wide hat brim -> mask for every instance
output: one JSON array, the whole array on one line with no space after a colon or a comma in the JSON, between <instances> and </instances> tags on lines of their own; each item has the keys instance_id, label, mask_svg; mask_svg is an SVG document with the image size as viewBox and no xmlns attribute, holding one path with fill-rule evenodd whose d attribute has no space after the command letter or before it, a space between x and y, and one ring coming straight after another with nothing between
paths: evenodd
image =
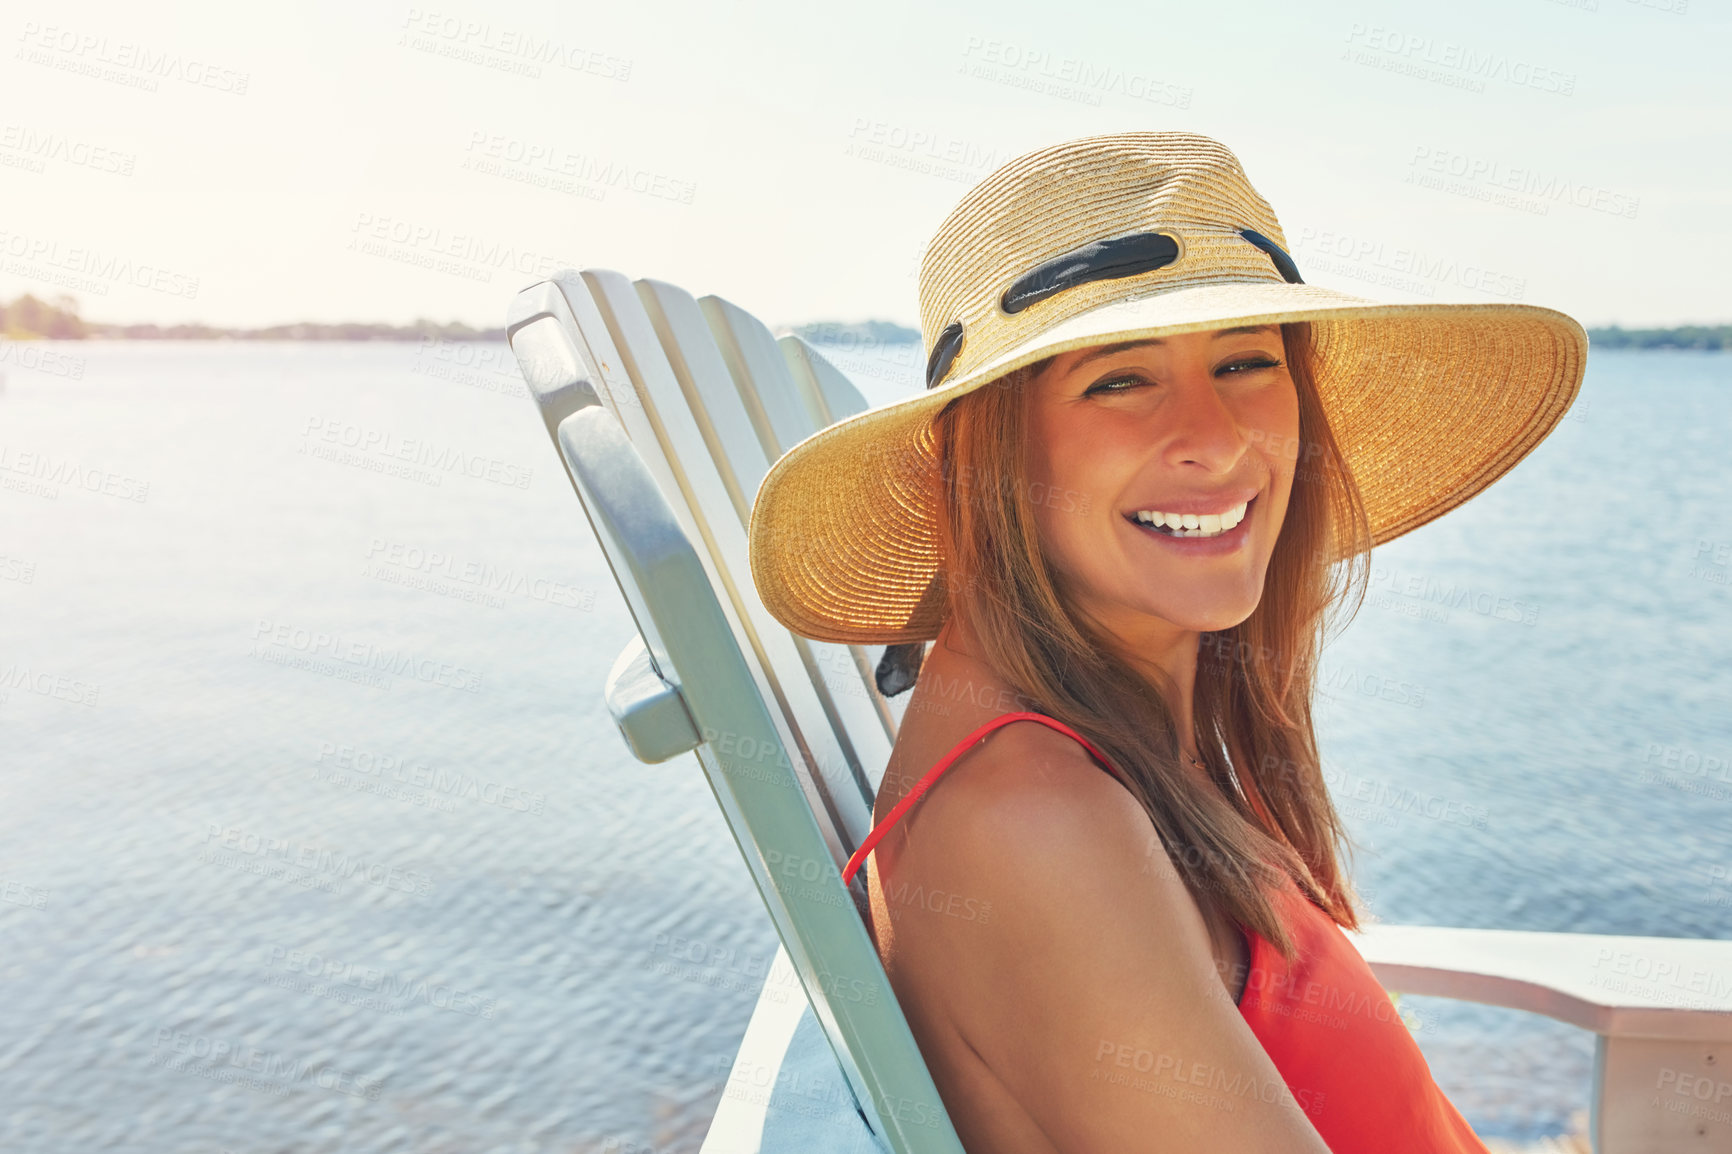
<instances>
[{"instance_id":1,"label":"wide hat brim","mask_svg":"<svg viewBox=\"0 0 1732 1154\"><path fill-rule=\"evenodd\" d=\"M1311 322L1314 379L1333 432L1361 490L1374 545L1399 537L1471 499L1524 458L1561 420L1579 390L1586 364L1587 336L1577 321L1555 310L1520 304L1387 304L1304 284L1253 282L1186 286L1123 297L1061 320L927 392L861 413L829 427L791 449L771 467L759 490L750 520L750 564L764 606L791 630L808 638L845 643L888 644L932 639L945 619L937 516L943 499L931 421L946 405L1016 369L1063 352L1109 343L1244 325ZM1337 540L1334 556L1350 555L1351 547Z\"/></svg>"}]
</instances>

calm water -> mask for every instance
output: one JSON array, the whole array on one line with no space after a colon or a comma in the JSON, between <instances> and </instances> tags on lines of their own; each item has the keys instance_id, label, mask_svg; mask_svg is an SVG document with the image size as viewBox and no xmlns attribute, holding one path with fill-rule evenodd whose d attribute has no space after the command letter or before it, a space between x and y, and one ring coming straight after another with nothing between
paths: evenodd
<instances>
[{"instance_id":1,"label":"calm water","mask_svg":"<svg viewBox=\"0 0 1732 1154\"><path fill-rule=\"evenodd\" d=\"M52 362L0 345L0 1127L4 1151L695 1151L774 946L773 933L693 762L638 766L610 727L599 689L631 626L578 506L501 348L469 347L449 360L408 345L60 345ZM1321 725L1329 774L1359 842L1357 874L1374 910L1391 922L1714 937L1732 937L1732 357L1682 354L1596 354L1576 415L1507 479L1454 515L1378 552L1371 600L1329 654ZM1445 1087L1482 1133L1518 1137L1560 1132L1587 1097L1592 1038L1536 1018L1411 999L1420 1039ZM868 352L838 356L876 400L908 387L912 358Z\"/></svg>"}]
</instances>

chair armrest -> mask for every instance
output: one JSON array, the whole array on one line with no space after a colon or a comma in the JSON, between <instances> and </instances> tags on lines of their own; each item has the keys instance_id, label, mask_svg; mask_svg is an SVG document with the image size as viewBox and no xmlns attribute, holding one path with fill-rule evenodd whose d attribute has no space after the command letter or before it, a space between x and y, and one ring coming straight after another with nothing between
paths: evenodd
<instances>
[{"instance_id":1,"label":"chair armrest","mask_svg":"<svg viewBox=\"0 0 1732 1154\"><path fill-rule=\"evenodd\" d=\"M1415 994L1447 997L1539 1013L1606 1036L1732 1041L1732 941L1388 925L1373 925L1363 934L1348 934L1386 988Z\"/></svg>"},{"instance_id":2,"label":"chair armrest","mask_svg":"<svg viewBox=\"0 0 1732 1154\"><path fill-rule=\"evenodd\" d=\"M1592 1149L1599 1154L1732 1154L1732 1131L1724 1105L1732 1096L1724 1065L1732 1044L1732 941L1377 925L1349 936L1386 988L1415 994L1448 997L1542 1014L1597 1033L1594 1086L1589 1112Z\"/></svg>"}]
</instances>

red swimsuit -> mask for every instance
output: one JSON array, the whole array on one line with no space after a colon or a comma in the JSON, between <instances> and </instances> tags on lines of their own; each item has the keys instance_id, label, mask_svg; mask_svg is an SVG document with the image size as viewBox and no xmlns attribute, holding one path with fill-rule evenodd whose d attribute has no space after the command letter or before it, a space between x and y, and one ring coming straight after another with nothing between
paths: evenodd
<instances>
[{"instance_id":1,"label":"red swimsuit","mask_svg":"<svg viewBox=\"0 0 1732 1154\"><path fill-rule=\"evenodd\" d=\"M1246 931L1250 946L1249 971L1238 1009L1333 1154L1487 1154L1486 1148L1434 1081L1418 1046L1363 958L1335 922L1289 882L1275 896L1297 954L1290 964L1257 933ZM848 883L884 835L960 756L993 730L1017 721L1035 721L1077 740L1104 768L1118 776L1100 752L1068 726L1041 714L1017 713L997 717L967 737L920 779L852 856L842 874Z\"/></svg>"}]
</instances>

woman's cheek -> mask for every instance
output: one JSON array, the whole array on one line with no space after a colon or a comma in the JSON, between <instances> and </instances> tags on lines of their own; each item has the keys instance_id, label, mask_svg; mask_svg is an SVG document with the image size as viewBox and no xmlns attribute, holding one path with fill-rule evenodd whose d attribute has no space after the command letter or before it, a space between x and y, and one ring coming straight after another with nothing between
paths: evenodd
<instances>
[{"instance_id":1,"label":"woman's cheek","mask_svg":"<svg viewBox=\"0 0 1732 1154\"><path fill-rule=\"evenodd\" d=\"M1288 377L1283 386L1271 389L1255 398L1247 407L1243 420L1248 429L1248 439L1253 449L1262 455L1276 475L1290 478L1308 455L1315 456L1315 449L1308 450L1299 435L1298 401L1294 385Z\"/></svg>"}]
</instances>

